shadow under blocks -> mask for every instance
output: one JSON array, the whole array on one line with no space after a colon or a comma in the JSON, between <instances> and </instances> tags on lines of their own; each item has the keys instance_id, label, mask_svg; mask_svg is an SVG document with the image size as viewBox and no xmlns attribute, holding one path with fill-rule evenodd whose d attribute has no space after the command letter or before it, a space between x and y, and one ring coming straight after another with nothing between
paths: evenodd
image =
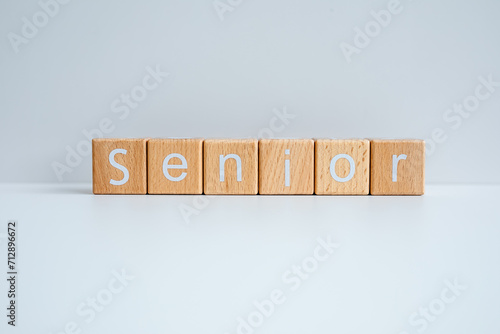
<instances>
[{"instance_id":1,"label":"shadow under blocks","mask_svg":"<svg viewBox=\"0 0 500 334\"><path fill-rule=\"evenodd\" d=\"M258 195L423 195L425 180L425 145L423 140L409 139L253 139L226 139L178 138L151 139L112 138L106 139L93 139L92 144L93 194L163 194Z\"/></svg>"}]
</instances>

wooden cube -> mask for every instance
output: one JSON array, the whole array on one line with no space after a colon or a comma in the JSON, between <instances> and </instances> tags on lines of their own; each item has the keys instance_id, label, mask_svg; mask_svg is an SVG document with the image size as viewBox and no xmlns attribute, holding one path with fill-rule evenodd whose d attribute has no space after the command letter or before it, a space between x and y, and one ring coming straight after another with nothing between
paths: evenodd
<instances>
[{"instance_id":1,"label":"wooden cube","mask_svg":"<svg viewBox=\"0 0 500 334\"><path fill-rule=\"evenodd\" d=\"M210 139L204 141L204 194L257 194L258 190L258 140L254 139Z\"/></svg>"},{"instance_id":2,"label":"wooden cube","mask_svg":"<svg viewBox=\"0 0 500 334\"><path fill-rule=\"evenodd\" d=\"M319 139L315 141L315 193L319 195L368 195L369 191L370 163L370 144L369 140L357 139L338 140L332 139Z\"/></svg>"},{"instance_id":3,"label":"wooden cube","mask_svg":"<svg viewBox=\"0 0 500 334\"><path fill-rule=\"evenodd\" d=\"M308 195L313 194L314 188L314 141L311 139L263 139L259 141L259 194L303 194Z\"/></svg>"},{"instance_id":4,"label":"wooden cube","mask_svg":"<svg viewBox=\"0 0 500 334\"><path fill-rule=\"evenodd\" d=\"M425 155L425 144L423 140L371 140L371 180L370 193L373 195L420 195L424 194L424 189L425 177L424 173Z\"/></svg>"},{"instance_id":5,"label":"wooden cube","mask_svg":"<svg viewBox=\"0 0 500 334\"><path fill-rule=\"evenodd\" d=\"M147 186L146 147L147 139L93 139L92 144L93 172L93 190L94 194L147 194Z\"/></svg>"},{"instance_id":6,"label":"wooden cube","mask_svg":"<svg viewBox=\"0 0 500 334\"><path fill-rule=\"evenodd\" d=\"M203 139L196 139L150 139L147 144L148 160L148 194L203 194Z\"/></svg>"}]
</instances>

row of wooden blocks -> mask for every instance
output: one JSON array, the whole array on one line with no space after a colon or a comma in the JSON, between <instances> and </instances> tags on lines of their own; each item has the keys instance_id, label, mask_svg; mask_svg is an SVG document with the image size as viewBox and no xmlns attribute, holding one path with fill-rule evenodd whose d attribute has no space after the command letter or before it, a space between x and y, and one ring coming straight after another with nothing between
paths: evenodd
<instances>
[{"instance_id":1,"label":"row of wooden blocks","mask_svg":"<svg viewBox=\"0 0 500 334\"><path fill-rule=\"evenodd\" d=\"M284 194L325 195L422 195L424 191L425 144L423 140L309 139L171 139L94 139L92 144L93 170L93 193L98 194L240 194L253 195L257 194L278 195Z\"/></svg>"}]
</instances>

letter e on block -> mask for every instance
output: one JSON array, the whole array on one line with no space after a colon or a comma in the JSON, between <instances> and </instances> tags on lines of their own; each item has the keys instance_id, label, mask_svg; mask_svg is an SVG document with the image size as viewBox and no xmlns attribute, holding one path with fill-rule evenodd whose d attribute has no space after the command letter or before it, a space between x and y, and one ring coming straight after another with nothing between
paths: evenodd
<instances>
[{"instance_id":1,"label":"letter e on block","mask_svg":"<svg viewBox=\"0 0 500 334\"><path fill-rule=\"evenodd\" d=\"M147 186L146 147L147 139L92 139L92 146L93 174L93 190L94 194L147 194Z\"/></svg>"},{"instance_id":2,"label":"letter e on block","mask_svg":"<svg viewBox=\"0 0 500 334\"><path fill-rule=\"evenodd\" d=\"M370 193L373 195L424 195L425 171L425 142L421 140L400 139L402 140L371 140L371 168Z\"/></svg>"},{"instance_id":3,"label":"letter e on block","mask_svg":"<svg viewBox=\"0 0 500 334\"><path fill-rule=\"evenodd\" d=\"M185 138L179 139L169 138L167 139L150 139L147 144L148 160L148 194L203 194L203 139L193 138Z\"/></svg>"}]
</instances>

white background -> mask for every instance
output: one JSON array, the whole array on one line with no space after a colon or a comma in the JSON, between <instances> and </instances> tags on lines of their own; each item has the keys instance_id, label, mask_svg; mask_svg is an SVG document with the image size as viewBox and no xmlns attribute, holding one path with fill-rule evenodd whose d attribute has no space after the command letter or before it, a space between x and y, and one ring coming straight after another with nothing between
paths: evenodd
<instances>
[{"instance_id":1,"label":"white background","mask_svg":"<svg viewBox=\"0 0 500 334\"><path fill-rule=\"evenodd\" d=\"M252 332L256 334L329 334L333 333L372 334L448 334L499 333L500 295L500 242L498 203L499 186L428 186L425 196L195 196L91 196L91 184L38 186L0 185L0 202L7 210L0 210L0 259L6 259L6 227L8 219L18 219L18 323L16 328L9 327L2 307L0 332L58 334L70 323L75 323L82 334L126 333L249 334L249 330L237 332L238 317L246 319L257 310L253 302L268 299L273 290L280 289L287 298ZM333 253L314 267L310 263L319 239L334 241L338 246ZM134 278L119 292L109 296L109 284L121 269ZM285 279L293 265L311 269L298 288ZM89 312L88 299L93 297L101 308L93 318L77 309L83 303L83 312ZM7 281L0 280L0 304L7 305ZM185 220L179 209L199 209ZM456 294L447 289L447 280L461 287ZM429 313L432 320L424 320L423 311ZM323 250L320 255L323 259L327 253Z\"/></svg>"},{"instance_id":2,"label":"white background","mask_svg":"<svg viewBox=\"0 0 500 334\"><path fill-rule=\"evenodd\" d=\"M273 109L285 109L296 116L276 137L388 137L429 139L435 128L442 128L447 138L427 160L427 183L500 182L496 149L499 142L500 88L455 129L442 119L445 111L474 93L479 75L500 81L499 1L401 0L401 12L348 63L340 48L342 42L353 44L356 26L362 28L373 19L370 12L388 8L388 1L243 1L220 18L211 1L73 1L60 7L57 14L16 52L9 41L9 33L22 34L23 17L30 19L41 9L36 1L1 0L0 9L0 86L0 149L2 153L0 182L58 182L51 164L56 161L65 164L67 146L74 149L85 137L81 131L95 129L103 118L111 118L115 128L107 137L154 137L177 136L213 137L256 137L274 116ZM157 66L171 74L123 120L111 108L112 101L141 83L147 68ZM87 156L62 177L63 182L91 181L91 157Z\"/></svg>"},{"instance_id":3,"label":"white background","mask_svg":"<svg viewBox=\"0 0 500 334\"><path fill-rule=\"evenodd\" d=\"M212 1L75 1L65 5L16 52L8 37L22 33L24 16L30 21L41 8L36 1L1 0L0 7L0 153L0 183L0 199L0 333L170 333L237 334L238 316L246 319L256 309L253 302L265 300L275 288L283 291L287 298L253 333L258 334L365 334L446 334L499 333L500 295L500 217L498 210L500 186L479 184L500 182L498 167L500 87L455 129L443 119L447 109L473 95L481 77L500 81L500 5L499 1L401 0L402 11L348 63L340 48L342 42L353 44L356 29L374 20L370 12L386 9L389 1L243 1L220 19ZM393 197L359 196L94 196L91 192L91 160L88 154L74 164L59 185L52 164L65 164L67 151L89 143L82 131L95 130L104 119L112 120L114 128L106 137L256 137L272 124L276 112L285 110L296 117L273 134L277 137L389 137L428 139L437 128L447 137L426 159L426 196ZM6 303L7 220L18 220L18 327L7 326ZM170 74L123 120L111 108L116 99L141 85L150 67ZM341 246L318 266L296 291L282 277L294 265L303 266L314 253L318 238L330 238ZM115 272L123 270L134 278L91 320L77 311L80 304L106 296ZM448 280L464 288L422 327L421 311L439 306ZM477 183L473 185L435 185L431 183ZM63 330L74 321L79 330ZM419 326L409 319L418 314Z\"/></svg>"}]
</instances>

